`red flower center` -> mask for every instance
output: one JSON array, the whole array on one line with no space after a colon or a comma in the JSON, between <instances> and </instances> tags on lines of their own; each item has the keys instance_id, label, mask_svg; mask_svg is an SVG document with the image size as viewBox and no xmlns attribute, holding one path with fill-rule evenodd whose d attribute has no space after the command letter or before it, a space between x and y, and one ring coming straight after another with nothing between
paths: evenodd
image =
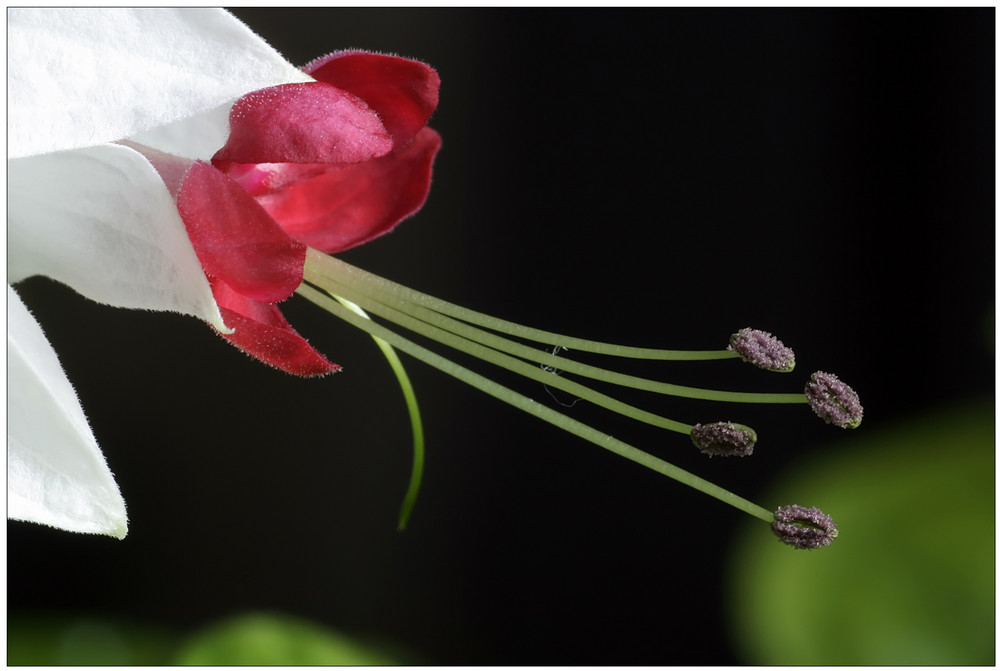
<instances>
[{"instance_id":1,"label":"red flower center","mask_svg":"<svg viewBox=\"0 0 1000 671\"><path fill-rule=\"evenodd\" d=\"M230 138L208 164L196 161L182 178L175 194L178 208L226 323L235 332L223 336L232 344L268 364L298 375L321 375L340 369L312 348L286 321L275 304L290 296L302 280L306 245L328 253L345 250L387 233L422 206L427 197L434 158L440 146L440 137L425 125L438 100L439 79L435 71L422 63L397 57L353 51L329 55L305 68L318 82L278 86L253 92L236 101L230 113Z\"/></svg>"}]
</instances>

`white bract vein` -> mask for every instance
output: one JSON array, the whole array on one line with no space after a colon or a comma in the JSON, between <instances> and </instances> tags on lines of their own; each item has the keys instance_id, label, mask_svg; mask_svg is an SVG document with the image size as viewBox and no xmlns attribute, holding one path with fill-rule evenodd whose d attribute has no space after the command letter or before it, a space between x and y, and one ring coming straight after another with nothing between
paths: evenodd
<instances>
[{"instance_id":1,"label":"white bract vein","mask_svg":"<svg viewBox=\"0 0 1000 671\"><path fill-rule=\"evenodd\" d=\"M8 283L41 274L61 281L93 300L120 307L169 311L193 315L227 331L168 189L150 163L137 151L112 142L128 138L188 158L208 159L226 140L228 108L239 96L267 86L311 80L231 15L221 9L24 8L8 10ZM8 286L8 517L75 531L125 537L127 527L124 502L74 392L42 330L14 291Z\"/></svg>"}]
</instances>

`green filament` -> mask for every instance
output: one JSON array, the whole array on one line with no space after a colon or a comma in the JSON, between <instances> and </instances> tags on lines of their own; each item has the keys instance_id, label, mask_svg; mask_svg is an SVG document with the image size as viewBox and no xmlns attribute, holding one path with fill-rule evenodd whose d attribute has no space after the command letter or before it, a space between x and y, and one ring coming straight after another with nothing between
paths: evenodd
<instances>
[{"instance_id":1,"label":"green filament","mask_svg":"<svg viewBox=\"0 0 1000 671\"><path fill-rule=\"evenodd\" d=\"M736 354L728 350L689 351L641 348L596 342L536 329L503 320L435 298L390 281L310 248L307 253L306 274L320 275L354 286L366 286L385 295L391 295L399 298L408 304L420 305L435 312L502 333L552 346L560 346L575 350L627 358L658 360L712 360L736 358Z\"/></svg>"},{"instance_id":2,"label":"green filament","mask_svg":"<svg viewBox=\"0 0 1000 671\"><path fill-rule=\"evenodd\" d=\"M626 416L658 427L686 434L690 432L691 425L668 419L632 406L573 381L561 377L508 355L463 338L411 317L368 298L351 287L325 278L322 288L333 295L344 296L350 301L359 303L364 309L417 333L501 367L552 387L558 388L597 405Z\"/></svg>"},{"instance_id":3,"label":"green filament","mask_svg":"<svg viewBox=\"0 0 1000 671\"><path fill-rule=\"evenodd\" d=\"M379 337L372 335L373 340L382 352L396 377L404 397L411 423L411 431L413 438L413 459L410 479L400 512L397 529L404 530L412 513L420 490L422 479L425 456L423 427L414 389L399 357L391 345ZM358 306L338 296L332 296L342 305L365 319L369 319L366 313Z\"/></svg>"},{"instance_id":4,"label":"green filament","mask_svg":"<svg viewBox=\"0 0 1000 671\"><path fill-rule=\"evenodd\" d=\"M682 360L734 358L734 354L728 350L688 352L634 348L598 343L553 334L497 319L433 298L353 267L335 258L310 250L306 265L307 280L322 286L322 280L335 282L341 292L347 287L360 303L367 298L393 309L392 315L404 314L463 338L524 359L604 382L661 394L704 400L749 403L807 403L806 395L799 393L754 393L711 390L659 382L615 372L554 356L470 325L474 323L488 326L499 331L556 346L570 347L569 343L577 350L639 358L646 358ZM408 319L405 324L394 315L390 320L413 330L413 321ZM380 310L368 302L368 309L377 314ZM441 312L427 306L446 307ZM632 353L618 354L619 350Z\"/></svg>"},{"instance_id":5,"label":"green filament","mask_svg":"<svg viewBox=\"0 0 1000 671\"><path fill-rule=\"evenodd\" d=\"M773 513L716 485L558 412L436 354L380 325L355 313L311 286L303 284L295 292L334 315L422 361L496 398L605 449L678 481L769 523L773 522Z\"/></svg>"}]
</instances>

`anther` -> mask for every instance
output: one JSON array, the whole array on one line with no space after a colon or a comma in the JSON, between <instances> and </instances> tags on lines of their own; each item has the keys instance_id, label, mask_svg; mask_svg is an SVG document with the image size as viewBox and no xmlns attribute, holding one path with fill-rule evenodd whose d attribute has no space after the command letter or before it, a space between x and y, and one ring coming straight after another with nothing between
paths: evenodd
<instances>
[{"instance_id":1,"label":"anther","mask_svg":"<svg viewBox=\"0 0 1000 671\"><path fill-rule=\"evenodd\" d=\"M817 508L808 508L798 505L780 506L774 513L774 521L771 528L780 541L799 549L813 549L830 545L838 534L837 528L831 517Z\"/></svg>"},{"instance_id":2,"label":"anther","mask_svg":"<svg viewBox=\"0 0 1000 671\"><path fill-rule=\"evenodd\" d=\"M757 438L755 431L747 426L731 422L717 422L709 424L696 424L691 430L690 434L693 442L701 452L710 456L748 456L752 454Z\"/></svg>"},{"instance_id":3,"label":"anther","mask_svg":"<svg viewBox=\"0 0 1000 671\"><path fill-rule=\"evenodd\" d=\"M795 363L794 352L770 333L754 329L744 328L731 336L728 349L738 355L745 361L761 368L776 372L790 372L794 369Z\"/></svg>"},{"instance_id":4,"label":"anther","mask_svg":"<svg viewBox=\"0 0 1000 671\"><path fill-rule=\"evenodd\" d=\"M857 428L862 421L863 411L858 395L852 388L841 381L833 374L819 371L813 374L805 389L805 394L814 412L826 422L845 428Z\"/></svg>"}]
</instances>

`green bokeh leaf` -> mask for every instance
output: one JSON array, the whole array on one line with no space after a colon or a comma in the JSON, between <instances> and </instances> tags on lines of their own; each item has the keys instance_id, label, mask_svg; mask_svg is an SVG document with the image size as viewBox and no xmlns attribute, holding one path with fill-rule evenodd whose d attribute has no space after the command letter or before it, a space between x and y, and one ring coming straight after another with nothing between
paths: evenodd
<instances>
[{"instance_id":1,"label":"green bokeh leaf","mask_svg":"<svg viewBox=\"0 0 1000 671\"><path fill-rule=\"evenodd\" d=\"M176 660L175 664L204 666L225 665L244 665L248 666L275 665L297 666L302 665L399 665L400 661L381 649L371 647L338 632L326 629L302 620L282 615L260 614L247 614L222 622L196 636L182 648Z\"/></svg>"},{"instance_id":2,"label":"green bokeh leaf","mask_svg":"<svg viewBox=\"0 0 1000 671\"><path fill-rule=\"evenodd\" d=\"M175 636L166 630L156 627L118 621L92 616L76 616L56 614L37 614L33 615L11 614L7 627L7 664L13 666L109 666L162 665L168 660L175 643Z\"/></svg>"},{"instance_id":3,"label":"green bokeh leaf","mask_svg":"<svg viewBox=\"0 0 1000 671\"><path fill-rule=\"evenodd\" d=\"M829 448L823 456L802 461L765 496L774 506L791 503L819 507L834 517L841 533L831 547L813 551L797 551L782 545L755 523L739 541L731 563L732 611L735 635L749 663L775 665L991 665L995 663L995 483L994 418L992 405L983 403L925 416L895 427L865 433L864 427Z\"/></svg>"}]
</instances>

